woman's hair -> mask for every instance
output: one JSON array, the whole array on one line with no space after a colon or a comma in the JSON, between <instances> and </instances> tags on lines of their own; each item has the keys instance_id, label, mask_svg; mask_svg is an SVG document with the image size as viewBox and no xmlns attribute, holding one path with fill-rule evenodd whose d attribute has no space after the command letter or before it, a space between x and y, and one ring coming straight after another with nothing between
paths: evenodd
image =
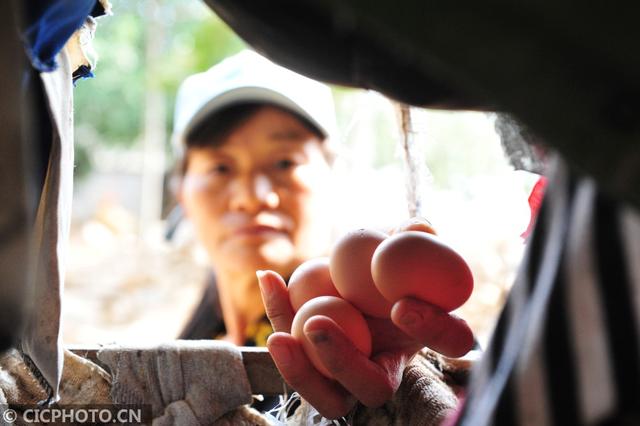
<instances>
[{"instance_id":1,"label":"woman's hair","mask_svg":"<svg viewBox=\"0 0 640 426\"><path fill-rule=\"evenodd\" d=\"M319 129L307 119L286 109L282 108L278 106L265 103L239 103L227 107L222 110L216 112L210 117L203 120L190 131L185 137L186 151L181 161L179 173L182 177L186 172L188 164L188 152L190 148L199 147L214 147L220 145L232 132L245 123L262 108L266 106L271 106L296 117L302 124L307 129L319 138L323 143L323 151L327 162L332 163L334 155L325 142L325 137Z\"/></svg>"}]
</instances>

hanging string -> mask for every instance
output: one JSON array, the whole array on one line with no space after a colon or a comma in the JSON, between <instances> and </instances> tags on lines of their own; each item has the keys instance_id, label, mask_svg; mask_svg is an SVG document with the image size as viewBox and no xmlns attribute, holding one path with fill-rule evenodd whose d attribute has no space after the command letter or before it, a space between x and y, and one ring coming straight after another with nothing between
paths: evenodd
<instances>
[{"instance_id":1,"label":"hanging string","mask_svg":"<svg viewBox=\"0 0 640 426\"><path fill-rule=\"evenodd\" d=\"M418 130L411 113L411 108L409 105L398 103L397 108L398 117L400 128L400 139L401 147L405 169L405 177L407 198L409 217L424 216L424 209L422 197L423 189L422 185L424 181L426 168L423 159L423 151L418 136Z\"/></svg>"}]
</instances>

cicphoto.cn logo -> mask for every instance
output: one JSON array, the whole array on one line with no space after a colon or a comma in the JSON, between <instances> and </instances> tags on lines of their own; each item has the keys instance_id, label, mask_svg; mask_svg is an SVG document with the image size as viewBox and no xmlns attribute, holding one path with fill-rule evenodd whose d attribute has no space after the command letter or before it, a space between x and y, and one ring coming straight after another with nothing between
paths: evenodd
<instances>
[{"instance_id":1,"label":"cicphoto.cn logo","mask_svg":"<svg viewBox=\"0 0 640 426\"><path fill-rule=\"evenodd\" d=\"M2 419L6 424L11 424L19 420L21 424L62 424L66 423L75 424L122 424L131 425L148 423L151 419L151 407L144 405L110 405L90 406L56 405L47 407L43 406L29 406L25 405L17 406L2 406Z\"/></svg>"}]
</instances>

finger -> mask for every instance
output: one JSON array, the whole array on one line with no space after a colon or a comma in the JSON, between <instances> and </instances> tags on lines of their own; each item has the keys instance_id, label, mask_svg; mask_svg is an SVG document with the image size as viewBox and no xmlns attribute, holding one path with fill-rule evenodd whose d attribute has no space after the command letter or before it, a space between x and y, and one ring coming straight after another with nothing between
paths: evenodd
<instances>
[{"instance_id":1,"label":"finger","mask_svg":"<svg viewBox=\"0 0 640 426\"><path fill-rule=\"evenodd\" d=\"M367 323L371 332L372 342L372 353L376 354L388 352L398 352L407 353L413 355L424 347L413 338L405 333L389 320L389 318L381 318L367 317Z\"/></svg>"},{"instance_id":2,"label":"finger","mask_svg":"<svg viewBox=\"0 0 640 426\"><path fill-rule=\"evenodd\" d=\"M426 346L446 356L453 357L459 357L464 355L473 347L474 339L472 332L466 321L456 316L452 315L433 305L411 298L404 298L395 303L391 312L391 320L404 332Z\"/></svg>"},{"instance_id":3,"label":"finger","mask_svg":"<svg viewBox=\"0 0 640 426\"><path fill-rule=\"evenodd\" d=\"M291 335L284 333L274 333L267 339L267 346L277 367L285 381L294 389L321 414L326 418L333 419L344 416L355 406L356 400L343 388L336 382L325 377L315 369L304 352L298 341Z\"/></svg>"},{"instance_id":4,"label":"finger","mask_svg":"<svg viewBox=\"0 0 640 426\"><path fill-rule=\"evenodd\" d=\"M435 235L437 234L434 227L432 225L426 218L420 217L414 217L404 222L393 230L393 234L401 232L410 231L416 231L429 233Z\"/></svg>"},{"instance_id":5,"label":"finger","mask_svg":"<svg viewBox=\"0 0 640 426\"><path fill-rule=\"evenodd\" d=\"M369 359L355 347L342 330L332 319L324 316L315 316L308 319L304 328L305 334L315 347L319 357L327 369L341 385L367 407L378 407L391 399L400 384L406 360L405 355L382 356L374 358L375 362Z\"/></svg>"},{"instance_id":6,"label":"finger","mask_svg":"<svg viewBox=\"0 0 640 426\"><path fill-rule=\"evenodd\" d=\"M284 280L278 273L271 271L256 271L259 284L266 313L271 323L273 330L277 331L289 333L291 329L291 325L294 316L294 312L291 306L286 284Z\"/></svg>"}]
</instances>

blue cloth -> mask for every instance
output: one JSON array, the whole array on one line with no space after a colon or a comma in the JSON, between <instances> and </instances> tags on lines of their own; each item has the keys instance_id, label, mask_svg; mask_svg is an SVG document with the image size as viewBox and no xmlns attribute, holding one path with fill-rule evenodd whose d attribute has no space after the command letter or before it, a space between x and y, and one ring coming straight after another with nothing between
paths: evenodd
<instances>
[{"instance_id":1,"label":"blue cloth","mask_svg":"<svg viewBox=\"0 0 640 426\"><path fill-rule=\"evenodd\" d=\"M74 86L75 87L78 80L81 79L93 78L94 76L93 71L92 73L91 68L85 65L82 65L72 73L72 78Z\"/></svg>"},{"instance_id":2,"label":"blue cloth","mask_svg":"<svg viewBox=\"0 0 640 426\"><path fill-rule=\"evenodd\" d=\"M33 66L41 72L47 72L55 70L57 66L55 59L56 56L76 30L81 27L85 20L92 12L96 5L96 0L32 0L24 2L25 24L25 29L23 36L27 52Z\"/></svg>"}]
</instances>

